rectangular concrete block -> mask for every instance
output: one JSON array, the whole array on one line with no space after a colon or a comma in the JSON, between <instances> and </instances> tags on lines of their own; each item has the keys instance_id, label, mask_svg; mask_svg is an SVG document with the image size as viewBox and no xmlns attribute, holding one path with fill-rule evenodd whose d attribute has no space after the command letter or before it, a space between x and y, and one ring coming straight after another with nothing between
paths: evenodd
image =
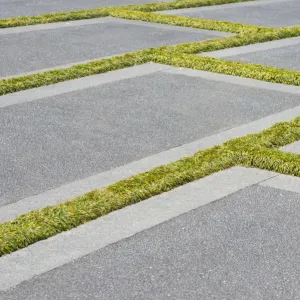
<instances>
[{"instance_id":1,"label":"rectangular concrete block","mask_svg":"<svg viewBox=\"0 0 300 300\"><path fill-rule=\"evenodd\" d=\"M120 80L120 70L115 82L111 80L113 72L102 75L98 85L82 88L77 81L75 90L73 81L66 82L60 93L55 93L55 85L32 90L34 99L30 101L30 93L26 91L17 94L18 103L0 109L0 138L2 142L0 150L0 197L2 206L44 191L109 170L166 150L201 139L228 129L248 123L299 105L299 95L241 85L236 82L223 82L216 74L216 80L200 77L194 76L195 70L188 76L163 70L148 74L139 69L143 76L138 76L137 71L133 72L134 77ZM46 93L46 89L54 91L53 97ZM105 83L104 76L109 76L110 80ZM70 91L66 87L67 83L71 87ZM43 90L45 97L41 96ZM40 98L35 98L38 93Z\"/></svg>"}]
</instances>

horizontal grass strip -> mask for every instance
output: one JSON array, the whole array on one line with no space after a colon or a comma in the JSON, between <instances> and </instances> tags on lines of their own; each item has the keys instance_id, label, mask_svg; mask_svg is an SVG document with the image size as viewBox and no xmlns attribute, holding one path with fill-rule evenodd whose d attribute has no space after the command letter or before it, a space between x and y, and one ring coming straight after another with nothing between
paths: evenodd
<instances>
[{"instance_id":1,"label":"horizontal grass strip","mask_svg":"<svg viewBox=\"0 0 300 300\"><path fill-rule=\"evenodd\" d=\"M168 2L162 2L154 3L142 4L130 5L122 6L121 9L136 10L136 11L151 12L168 10L172 10L188 8L192 8L206 6L210 6L226 4L235 3L246 2L255 1L253 0L176 0L178 1Z\"/></svg>"},{"instance_id":2,"label":"horizontal grass strip","mask_svg":"<svg viewBox=\"0 0 300 300\"><path fill-rule=\"evenodd\" d=\"M173 65L171 66L189 68L223 74L255 79L268 82L299 86L300 84L300 72L291 70L278 68L256 64L246 63L208 57L193 55L195 54L171 53L162 50L161 53L156 53L154 57L154 62L162 64Z\"/></svg>"},{"instance_id":3,"label":"horizontal grass strip","mask_svg":"<svg viewBox=\"0 0 300 300\"><path fill-rule=\"evenodd\" d=\"M40 73L0 80L0 96L10 93L53 84L66 81L84 77L103 73L146 63L151 60L151 54L154 50L150 49L127 54L107 59L104 59L83 64L79 64L68 68L48 71Z\"/></svg>"},{"instance_id":4,"label":"horizontal grass strip","mask_svg":"<svg viewBox=\"0 0 300 300\"><path fill-rule=\"evenodd\" d=\"M186 17L182 16L170 15L157 14L144 12L125 10L115 10L110 12L110 16L114 17L127 19L134 20L139 20L153 23L157 23L187 27L224 32L237 33L242 33L255 30L264 29L263 27L256 26L237 23L226 21L210 20L194 18Z\"/></svg>"},{"instance_id":5,"label":"horizontal grass strip","mask_svg":"<svg viewBox=\"0 0 300 300\"><path fill-rule=\"evenodd\" d=\"M79 20L97 18L109 16L110 12L117 9L126 9L143 11L147 11L149 12L159 10L164 10L194 7L217 5L229 3L252 1L253 0L186 0L182 1L167 2L157 3L153 3L138 5L129 5L118 7L105 7L101 8L89 9L77 11L63 12L54 13L35 16L24 16L12 18L4 19L0 19L0 28L4 28L24 26L39 24Z\"/></svg>"}]
</instances>

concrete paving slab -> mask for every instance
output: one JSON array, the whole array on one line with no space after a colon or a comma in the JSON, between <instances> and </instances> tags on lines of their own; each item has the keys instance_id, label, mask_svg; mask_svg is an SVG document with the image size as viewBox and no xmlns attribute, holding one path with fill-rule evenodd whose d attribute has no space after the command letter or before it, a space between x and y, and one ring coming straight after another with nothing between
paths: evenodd
<instances>
[{"instance_id":1,"label":"concrete paving slab","mask_svg":"<svg viewBox=\"0 0 300 300\"><path fill-rule=\"evenodd\" d=\"M245 300L277 299L284 300L300 298L299 280L300 270L300 242L299 238L300 226L299 216L300 212L300 194L254 185L192 211L104 248L75 261L22 283L9 291L0 293L1 299L5 300L22 299L26 300L83 299L154 299L179 299L222 299Z\"/></svg>"},{"instance_id":2,"label":"concrete paving slab","mask_svg":"<svg viewBox=\"0 0 300 300\"><path fill-rule=\"evenodd\" d=\"M229 60L260 64L279 68L283 68L293 70L300 71L300 37L295 38L287 39L282 40L239 47L223 50L205 53L200 54L203 56L207 56L227 59Z\"/></svg>"},{"instance_id":3,"label":"concrete paving slab","mask_svg":"<svg viewBox=\"0 0 300 300\"><path fill-rule=\"evenodd\" d=\"M83 1L79 0L55 0L51 1L43 0L0 0L0 19L22 16L28 16L52 13L66 11L66 12L70 11L101 7L110 6L121 6L129 4L138 4L160 2L168 2L168 0L87 0Z\"/></svg>"},{"instance_id":4,"label":"concrete paving slab","mask_svg":"<svg viewBox=\"0 0 300 300\"><path fill-rule=\"evenodd\" d=\"M104 18L88 20L31 26L5 29L0 31L0 42L1 46L0 59L1 64L0 73L0 77L16 75L41 69L57 67L62 65L114 55L121 54L133 51L166 45L172 45L194 41L199 41L216 38L222 36L228 36L228 34L211 31L188 28L137 21L123 20L109 17Z\"/></svg>"},{"instance_id":5,"label":"concrete paving slab","mask_svg":"<svg viewBox=\"0 0 300 300\"><path fill-rule=\"evenodd\" d=\"M278 175L272 172L252 168L234 167L233 168L216 173L191 183L179 187L169 192L158 195L149 199L114 212L66 232L57 235L0 258L0 267L1 271L0 284L0 291L9 289L22 282L68 263L130 236L159 224L206 204L224 197L244 188Z\"/></svg>"},{"instance_id":6,"label":"concrete paving slab","mask_svg":"<svg viewBox=\"0 0 300 300\"><path fill-rule=\"evenodd\" d=\"M0 174L1 206L17 201L22 198L30 196L97 173L102 172L171 148L200 139L236 126L244 124L299 105L299 95L246 86L222 81L215 75L216 80L171 73L160 71L152 74L121 80L83 89L79 85L77 90L67 91L33 101L5 107L0 110L0 137L2 144L0 151ZM29 91L24 91L27 100ZM33 92L38 94L38 88ZM72 87L71 81L67 83ZM56 90L54 85L51 89Z\"/></svg>"},{"instance_id":7,"label":"concrete paving slab","mask_svg":"<svg viewBox=\"0 0 300 300\"><path fill-rule=\"evenodd\" d=\"M160 13L184 16L204 19L223 20L253 25L272 27L283 27L300 25L300 17L299 13L300 7L300 2L297 0L261 0L247 3L248 2L242 3L228 4L217 6L175 10Z\"/></svg>"}]
</instances>

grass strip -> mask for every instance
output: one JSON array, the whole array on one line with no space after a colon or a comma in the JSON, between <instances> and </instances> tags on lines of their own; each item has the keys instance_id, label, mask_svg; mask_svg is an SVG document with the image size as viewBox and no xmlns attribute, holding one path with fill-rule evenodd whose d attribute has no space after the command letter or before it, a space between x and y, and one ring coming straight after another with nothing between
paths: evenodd
<instances>
[{"instance_id":1,"label":"grass strip","mask_svg":"<svg viewBox=\"0 0 300 300\"><path fill-rule=\"evenodd\" d=\"M242 33L250 31L256 31L260 29L266 29L262 27L237 23L226 21L210 20L194 18L187 17L183 16L169 15L157 14L145 12L136 11L132 10L115 10L110 12L110 16L114 17L119 18L144 21L154 23L173 25L185 27L190 27L200 29L219 31L223 32L238 33Z\"/></svg>"},{"instance_id":2,"label":"grass strip","mask_svg":"<svg viewBox=\"0 0 300 300\"><path fill-rule=\"evenodd\" d=\"M211 72L248 78L269 82L299 86L300 84L300 72L291 70L278 68L256 64L233 61L202 56L198 56L193 54L175 53L170 53L166 51L162 51L155 54L153 61L157 63L171 65L177 67L182 67Z\"/></svg>"},{"instance_id":3,"label":"grass strip","mask_svg":"<svg viewBox=\"0 0 300 300\"><path fill-rule=\"evenodd\" d=\"M0 96L6 94L28 89L35 88L84 77L103 73L146 63L151 61L151 55L154 51L153 49L149 49L114 57L112 58L95 61L83 64L79 64L65 69L58 69L30 75L9 78L0 80Z\"/></svg>"},{"instance_id":4,"label":"grass strip","mask_svg":"<svg viewBox=\"0 0 300 300\"><path fill-rule=\"evenodd\" d=\"M89 9L77 11L63 12L54 13L35 16L24 16L12 18L4 19L0 19L0 28L4 28L24 26L39 24L79 20L97 18L109 16L111 11L121 9L125 9L142 11L149 12L159 10L167 10L194 7L208 6L224 4L229 3L242 2L253 1L251 0L183 0L185 1L179 0L181 1L167 2L157 3L153 3L138 5L129 5L117 7L105 7L101 8Z\"/></svg>"},{"instance_id":5,"label":"grass strip","mask_svg":"<svg viewBox=\"0 0 300 300\"><path fill-rule=\"evenodd\" d=\"M206 6L210 6L226 4L244 2L248 2L253 1L255 0L176 0L178 1L168 2L162 2L154 3L142 4L130 5L122 6L121 9L135 10L136 11L151 12L169 10L183 9L188 8L192 8Z\"/></svg>"},{"instance_id":6,"label":"grass strip","mask_svg":"<svg viewBox=\"0 0 300 300\"><path fill-rule=\"evenodd\" d=\"M25 247L40 240L46 239L63 231L69 230L79 225L97 218L128 205L133 204L176 187L183 184L229 167L233 165L231 157L224 156L220 147L200 152L188 158L183 159L171 164L156 168L149 172L135 176L127 180L122 181L106 188L88 193L65 203L58 205L31 212L19 217L11 222L0 224L0 256L4 255Z\"/></svg>"},{"instance_id":7,"label":"grass strip","mask_svg":"<svg viewBox=\"0 0 300 300\"><path fill-rule=\"evenodd\" d=\"M211 40L204 41L200 42L193 42L179 45L175 46L167 46L163 49L170 51L183 52L181 53L192 54L221 50L229 48L251 45L252 44L260 43L300 36L300 26L294 26L296 27L275 29L269 28L259 28L248 31L243 34Z\"/></svg>"},{"instance_id":8,"label":"grass strip","mask_svg":"<svg viewBox=\"0 0 300 300\"><path fill-rule=\"evenodd\" d=\"M41 24L53 23L58 22L72 21L86 19L98 18L105 17L109 16L109 13L111 9L107 8L98 8L96 9L92 9L76 11L68 12L62 12L49 14L45 14L36 16L29 16L4 19L0 19L0 28L5 28L25 26Z\"/></svg>"},{"instance_id":9,"label":"grass strip","mask_svg":"<svg viewBox=\"0 0 300 300\"><path fill-rule=\"evenodd\" d=\"M286 174L300 176L300 155L281 152L277 148L300 139L300 117L290 122L279 123L272 127L259 133L232 140L221 145L208 149L166 165L155 168L148 172L137 175L111 185L105 188L91 192L61 204L30 212L21 216L10 222L0 224L0 256L5 255L34 243L75 227L128 205L136 203L170 190L186 183L202 178L215 172L239 165L250 167L256 167Z\"/></svg>"}]
</instances>

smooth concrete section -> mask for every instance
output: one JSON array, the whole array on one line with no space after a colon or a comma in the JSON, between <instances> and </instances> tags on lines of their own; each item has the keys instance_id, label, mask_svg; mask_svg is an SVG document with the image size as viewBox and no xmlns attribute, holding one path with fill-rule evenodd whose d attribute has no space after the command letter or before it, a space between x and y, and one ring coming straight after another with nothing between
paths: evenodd
<instances>
[{"instance_id":1,"label":"smooth concrete section","mask_svg":"<svg viewBox=\"0 0 300 300\"><path fill-rule=\"evenodd\" d=\"M0 290L6 290L24 281L54 269L99 249L147 229L206 204L236 192L244 188L276 176L276 173L255 169L249 169L240 167L236 167L220 172L216 173L199 180L177 188L169 192L121 209L96 220L83 225L76 228L35 244L6 256L0 257L0 268L1 272L0 281ZM45 297L56 297L54 291ZM31 291L31 300L36 299L33 291ZM6 298L5 294L0 295L1 300ZM117 259L117 257L112 256L113 261ZM57 298L60 299L69 299L67 297ZM92 297L92 299L100 299L97 297ZM87 294L87 288L83 288ZM103 289L99 295L106 290ZM114 299L125 299L118 297ZM74 272L73 276L78 276ZM24 299L28 299L26 295Z\"/></svg>"},{"instance_id":2,"label":"smooth concrete section","mask_svg":"<svg viewBox=\"0 0 300 300\"><path fill-rule=\"evenodd\" d=\"M218 53L218 51L210 53L202 53L203 56L223 57L224 59L243 62L259 64L263 65L270 66L292 70L300 71L300 39L298 36L297 38L289 39L263 44L259 44L253 45L237 48L232 48L231 51L222 52ZM273 44L274 48L271 48Z\"/></svg>"},{"instance_id":3,"label":"smooth concrete section","mask_svg":"<svg viewBox=\"0 0 300 300\"><path fill-rule=\"evenodd\" d=\"M50 1L44 0L0 0L0 19L11 18L9 17L29 16L59 12L66 12L70 11L101 7L110 6L121 6L131 4L139 4L159 2L170 2L167 0L106 0L84 0L86 1L78 0L54 0Z\"/></svg>"},{"instance_id":4,"label":"smooth concrete section","mask_svg":"<svg viewBox=\"0 0 300 300\"><path fill-rule=\"evenodd\" d=\"M270 27L283 27L300 25L300 2L297 0L263 0L259 1L247 2L243 3L227 4L209 7L190 8L177 10L163 11L159 13L184 16L203 19L220 20L236 22L246 24Z\"/></svg>"},{"instance_id":5,"label":"smooth concrete section","mask_svg":"<svg viewBox=\"0 0 300 300\"><path fill-rule=\"evenodd\" d=\"M280 150L287 152L295 153L296 154L300 154L300 141L296 141L298 142L295 142L291 144L287 145L283 147L282 146Z\"/></svg>"},{"instance_id":6,"label":"smooth concrete section","mask_svg":"<svg viewBox=\"0 0 300 300\"><path fill-rule=\"evenodd\" d=\"M205 52L199 53L199 56L207 56L217 58L221 58L230 57L242 54L246 54L256 52L267 50L272 50L289 46L299 45L300 43L300 37L293 37L295 38L290 38L272 41L262 43L258 43L245 46L230 48L209 52Z\"/></svg>"},{"instance_id":7,"label":"smooth concrete section","mask_svg":"<svg viewBox=\"0 0 300 300\"><path fill-rule=\"evenodd\" d=\"M20 28L4 29L0 35L0 42L1 46L0 59L1 62L0 77L11 76L47 68L54 68L58 66L98 58L166 45L174 45L182 43L212 39L222 36L228 36L228 33L220 33L212 31L202 30L136 21L123 20L110 18L101 18L97 19L54 24L46 24Z\"/></svg>"},{"instance_id":8,"label":"smooth concrete section","mask_svg":"<svg viewBox=\"0 0 300 300\"><path fill-rule=\"evenodd\" d=\"M300 178L298 177L284 175L280 175L275 177L274 177L261 183L262 186L270 187L275 188L282 190L289 191L293 192L300 193Z\"/></svg>"},{"instance_id":9,"label":"smooth concrete section","mask_svg":"<svg viewBox=\"0 0 300 300\"><path fill-rule=\"evenodd\" d=\"M219 81L160 71L152 74L105 84L98 86L54 96L26 103L5 107L0 110L0 121L2 145L0 149L0 174L1 206L16 202L23 198L38 194L58 187L129 163L149 156L226 130L253 121L299 106L299 95L267 90Z\"/></svg>"}]
</instances>

